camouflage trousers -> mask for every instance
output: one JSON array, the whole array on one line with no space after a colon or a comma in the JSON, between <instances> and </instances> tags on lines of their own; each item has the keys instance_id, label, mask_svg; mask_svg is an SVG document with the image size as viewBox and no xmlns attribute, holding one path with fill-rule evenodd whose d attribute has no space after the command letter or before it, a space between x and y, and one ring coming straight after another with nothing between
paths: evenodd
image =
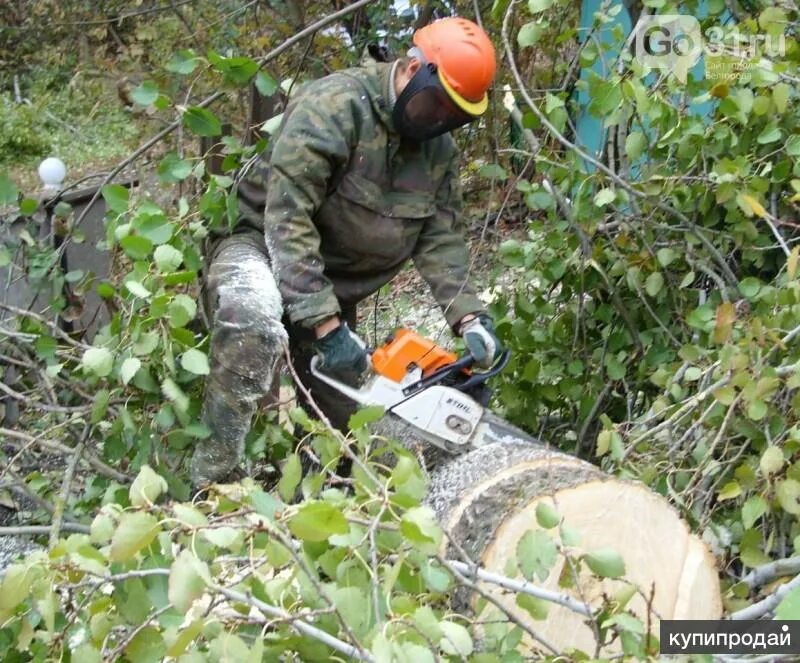
<instances>
[{"instance_id":1,"label":"camouflage trousers","mask_svg":"<svg viewBox=\"0 0 800 663\"><path fill-rule=\"evenodd\" d=\"M223 479L239 466L243 459L246 438L254 413L266 395L277 401L278 380L287 342L296 372L316 403L336 427L343 429L356 406L310 374L309 363L314 354L312 346L314 335L310 330L284 323L280 294L271 269L263 237L258 231L235 234L220 241L210 256L210 264L204 280L203 302L210 327L210 373L206 381L202 412L202 418L212 434L196 445L191 462L191 479L196 486ZM343 318L354 328L355 306L343 310ZM316 416L307 401L299 394L298 400L311 416Z\"/></svg>"}]
</instances>

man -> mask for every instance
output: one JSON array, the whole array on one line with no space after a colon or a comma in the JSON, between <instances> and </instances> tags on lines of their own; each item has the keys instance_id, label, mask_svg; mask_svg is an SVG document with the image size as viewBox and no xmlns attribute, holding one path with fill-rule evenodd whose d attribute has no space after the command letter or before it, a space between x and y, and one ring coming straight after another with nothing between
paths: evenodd
<instances>
[{"instance_id":1,"label":"man","mask_svg":"<svg viewBox=\"0 0 800 663\"><path fill-rule=\"evenodd\" d=\"M482 28L463 18L442 19L415 32L409 56L390 64L378 63L338 72L310 84L293 96L271 148L269 163L240 186L243 220L237 233L221 241L211 255L205 295L212 322L211 371L206 387L203 416L213 434L199 445L192 460L192 478L196 485L224 478L241 460L245 438L258 400L268 392L287 337L295 369L315 400L337 428L344 428L354 405L310 375L309 362L315 354L321 357L321 369L350 384L357 383L367 367L365 345L355 334L356 304L391 280L410 257L431 289L454 333L461 335L479 365L489 367L501 350L492 322L468 281L468 253L463 234L457 151L449 132L480 117L488 105L487 93L497 66L492 44ZM257 229L262 222L267 246Z\"/></svg>"}]
</instances>

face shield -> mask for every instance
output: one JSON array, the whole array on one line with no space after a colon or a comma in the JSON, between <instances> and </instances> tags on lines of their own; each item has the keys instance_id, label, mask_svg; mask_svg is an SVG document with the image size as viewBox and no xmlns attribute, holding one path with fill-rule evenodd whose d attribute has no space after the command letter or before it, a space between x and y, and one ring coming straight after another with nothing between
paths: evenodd
<instances>
[{"instance_id":1,"label":"face shield","mask_svg":"<svg viewBox=\"0 0 800 663\"><path fill-rule=\"evenodd\" d=\"M470 122L478 117L459 107L448 92L446 83L442 81L434 64L425 62L407 84L397 99L393 111L393 121L396 129L401 136L416 141L424 141L451 131Z\"/></svg>"}]
</instances>

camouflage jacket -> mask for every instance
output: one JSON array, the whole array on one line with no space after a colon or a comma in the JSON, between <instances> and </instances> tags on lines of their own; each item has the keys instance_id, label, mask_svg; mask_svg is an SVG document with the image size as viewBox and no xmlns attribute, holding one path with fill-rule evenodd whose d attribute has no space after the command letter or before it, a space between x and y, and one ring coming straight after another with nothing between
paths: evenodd
<instances>
[{"instance_id":1,"label":"camouflage jacket","mask_svg":"<svg viewBox=\"0 0 800 663\"><path fill-rule=\"evenodd\" d=\"M388 98L391 65L374 63L367 66L345 70L310 83L291 99L280 129L272 144L268 168L253 173L266 191L263 220L267 246L289 321L309 328L340 312L340 305L352 305L381 288L411 259L430 287L449 324L453 326L466 314L484 309L468 279L469 256L463 234L457 148L449 134L418 144L403 141L393 130ZM253 192L252 176L241 193Z\"/></svg>"}]
</instances>

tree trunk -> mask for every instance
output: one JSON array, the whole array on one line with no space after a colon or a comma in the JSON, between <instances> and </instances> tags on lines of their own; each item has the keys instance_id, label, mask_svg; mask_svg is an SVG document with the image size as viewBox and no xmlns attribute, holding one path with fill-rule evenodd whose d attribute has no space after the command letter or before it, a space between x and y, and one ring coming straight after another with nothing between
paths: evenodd
<instances>
[{"instance_id":1,"label":"tree trunk","mask_svg":"<svg viewBox=\"0 0 800 663\"><path fill-rule=\"evenodd\" d=\"M624 557L625 579L640 590L627 606L657 636L659 619L718 619L722 611L716 562L704 543L694 535L667 501L644 485L611 477L592 465L529 440L494 442L451 460L434 471L426 503L432 507L444 529L469 557L488 571L514 576L518 543L525 533L538 528L535 511L540 502L551 505L562 518L561 522L580 535L579 544L565 547L574 561L583 553L610 547ZM547 618L538 622L516 604L516 596L494 585L480 584L481 588L499 600L509 611L530 624L533 630L560 651L575 647L593 656L596 636L586 618L560 605L550 604ZM583 565L574 588L559 587L559 578L570 573L566 556L559 554L546 579L534 578L534 584L554 591L564 591L595 608L627 586L623 579L599 579ZM462 587L454 593L455 609L475 612L477 595ZM455 560L460 558L456 545L444 543L444 555ZM620 652L618 639L602 651L603 656ZM558 527L545 530L561 546Z\"/></svg>"}]
</instances>

